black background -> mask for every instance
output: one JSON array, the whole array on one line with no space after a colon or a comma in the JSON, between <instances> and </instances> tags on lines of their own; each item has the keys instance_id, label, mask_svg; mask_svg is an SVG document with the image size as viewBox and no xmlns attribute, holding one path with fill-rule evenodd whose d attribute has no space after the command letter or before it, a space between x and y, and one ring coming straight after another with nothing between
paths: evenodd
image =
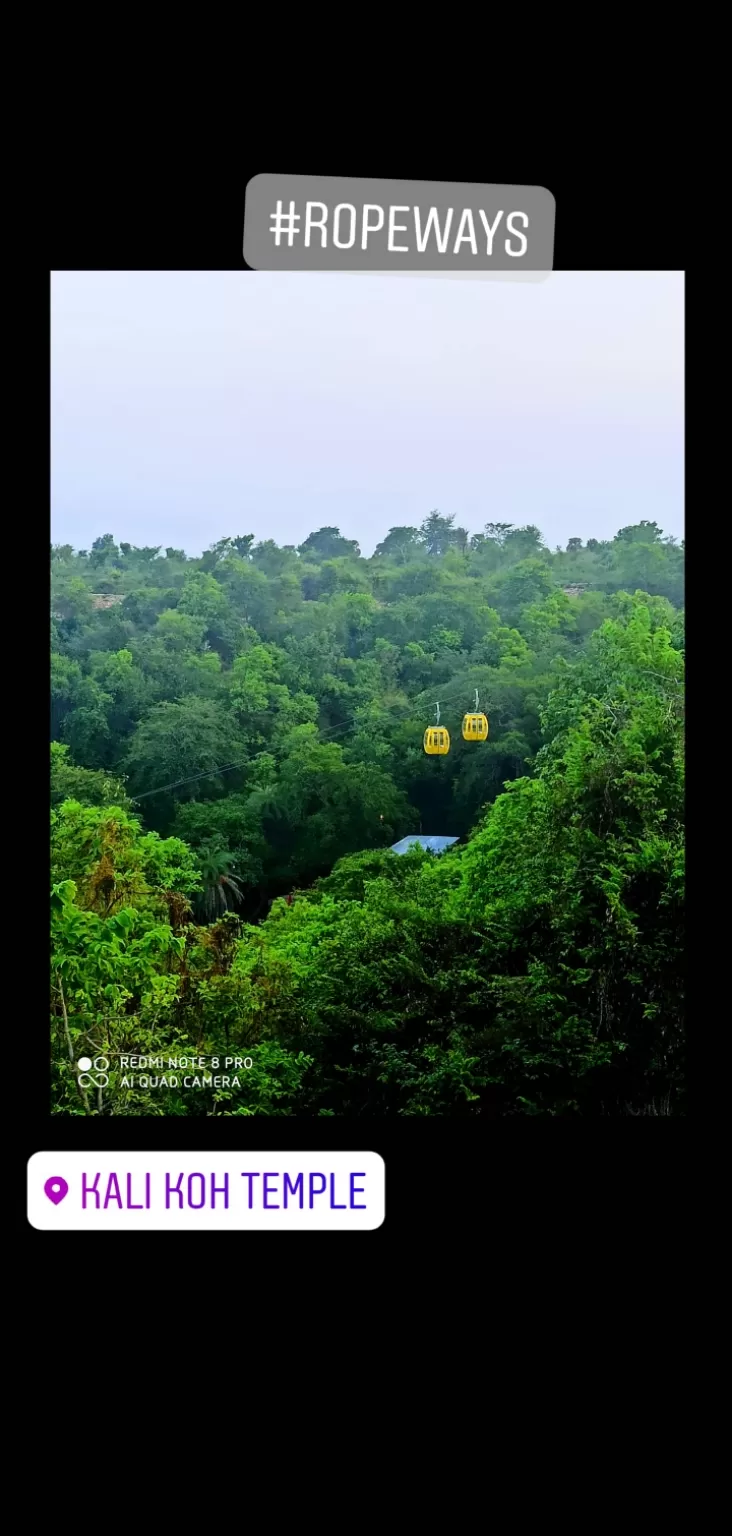
<instances>
[{"instance_id":1,"label":"black background","mask_svg":"<svg viewBox=\"0 0 732 1536\"><path fill-rule=\"evenodd\" d=\"M16 1183L24 1230L41 1246L51 1235L30 1229L25 1216L25 1160L39 1150L367 1150L379 1152L386 1162L386 1221L376 1233L309 1233L308 1244L380 1250L401 1237L426 1240L449 1261L455 1237L478 1239L490 1269L507 1264L515 1243L533 1250L539 1267L555 1246L621 1230L667 1245L671 1210L675 1231L690 1182L684 1121L638 1118L589 1122L528 1119L491 1122L410 1119L381 1121L266 1119L64 1118L48 1114L47 904L35 896L37 962L20 1003L25 1019L21 1092L25 1149ZM364 164L363 151L349 162L333 148L327 154L267 148L257 159L234 148L173 134L145 147L104 151L89 123L51 147L51 185L41 242L50 248L48 267L36 273L23 328L39 345L34 387L39 409L33 452L40 469L38 493L49 517L29 519L28 540L40 529L39 569L45 568L50 531L50 420L48 372L51 270L246 270L242 254L245 186L250 177L263 171L361 175L546 186L556 197L555 270L685 270L684 229L670 144L664 165L646 155L601 160L591 141L573 154L541 152L535 155L488 148L484 156L415 163L411 153L375 151ZM47 773L33 773L27 815L34 823L42 867L48 868ZM47 764L46 702L28 721L30 752ZM42 679L32 696L44 699L49 664L46 631L39 612L34 657ZM260 1233L220 1233L227 1251ZM83 1235L83 1246L99 1243L96 1233ZM105 1248L118 1234L104 1235Z\"/></svg>"}]
</instances>

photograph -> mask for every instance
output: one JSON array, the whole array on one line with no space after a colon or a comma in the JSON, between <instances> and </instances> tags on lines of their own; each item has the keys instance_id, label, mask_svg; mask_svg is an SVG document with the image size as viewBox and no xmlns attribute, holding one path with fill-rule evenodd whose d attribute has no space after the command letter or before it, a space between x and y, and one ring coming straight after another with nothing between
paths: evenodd
<instances>
[{"instance_id":1,"label":"photograph","mask_svg":"<svg viewBox=\"0 0 732 1536\"><path fill-rule=\"evenodd\" d=\"M50 1114L63 1117L332 1117L347 1120L684 1117L687 1111L684 1011L684 576L684 273L673 271L552 271L536 282L355 272L55 270L51 275L50 826Z\"/></svg>"}]
</instances>

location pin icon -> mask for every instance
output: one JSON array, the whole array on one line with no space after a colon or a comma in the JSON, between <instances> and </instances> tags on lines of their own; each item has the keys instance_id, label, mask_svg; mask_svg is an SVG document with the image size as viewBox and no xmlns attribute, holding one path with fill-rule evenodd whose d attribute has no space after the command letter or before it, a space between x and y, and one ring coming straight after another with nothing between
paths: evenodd
<instances>
[{"instance_id":1,"label":"location pin icon","mask_svg":"<svg viewBox=\"0 0 732 1536\"><path fill-rule=\"evenodd\" d=\"M45 1194L54 1205L59 1204L65 1197L68 1192L68 1183L62 1177L56 1176L48 1179L44 1186Z\"/></svg>"}]
</instances>

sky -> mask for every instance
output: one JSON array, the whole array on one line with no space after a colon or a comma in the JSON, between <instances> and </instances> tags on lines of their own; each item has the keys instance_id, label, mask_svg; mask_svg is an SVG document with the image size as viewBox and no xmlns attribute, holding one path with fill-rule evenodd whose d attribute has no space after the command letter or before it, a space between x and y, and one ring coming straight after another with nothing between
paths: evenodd
<instances>
[{"instance_id":1,"label":"sky","mask_svg":"<svg viewBox=\"0 0 732 1536\"><path fill-rule=\"evenodd\" d=\"M490 521L538 525L551 549L573 537L611 538L619 528L647 517L675 538L683 537L684 328L682 272L554 273L542 283L242 271L238 272L59 272L52 277L52 541L87 549L101 533L139 545L174 546L196 556L221 537L245 534L296 546L320 526L336 526L368 555L393 525L418 525L434 508L474 534Z\"/></svg>"}]
</instances>

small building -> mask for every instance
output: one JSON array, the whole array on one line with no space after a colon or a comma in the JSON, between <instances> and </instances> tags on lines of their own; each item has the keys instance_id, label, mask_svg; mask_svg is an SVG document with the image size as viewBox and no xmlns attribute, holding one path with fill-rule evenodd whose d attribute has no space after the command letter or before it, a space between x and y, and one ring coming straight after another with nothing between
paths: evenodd
<instances>
[{"instance_id":1,"label":"small building","mask_svg":"<svg viewBox=\"0 0 732 1536\"><path fill-rule=\"evenodd\" d=\"M442 853L459 841L458 837L430 836L424 836L420 834L407 836L402 839L389 850L401 855L407 853L413 846L418 845L427 851L437 854Z\"/></svg>"},{"instance_id":2,"label":"small building","mask_svg":"<svg viewBox=\"0 0 732 1536\"><path fill-rule=\"evenodd\" d=\"M92 605L95 610L105 610L110 608L123 602L125 594L91 593Z\"/></svg>"},{"instance_id":3,"label":"small building","mask_svg":"<svg viewBox=\"0 0 732 1536\"><path fill-rule=\"evenodd\" d=\"M564 594L570 597L576 597L582 595L586 590L585 586L578 584L574 584L563 587Z\"/></svg>"}]
</instances>

